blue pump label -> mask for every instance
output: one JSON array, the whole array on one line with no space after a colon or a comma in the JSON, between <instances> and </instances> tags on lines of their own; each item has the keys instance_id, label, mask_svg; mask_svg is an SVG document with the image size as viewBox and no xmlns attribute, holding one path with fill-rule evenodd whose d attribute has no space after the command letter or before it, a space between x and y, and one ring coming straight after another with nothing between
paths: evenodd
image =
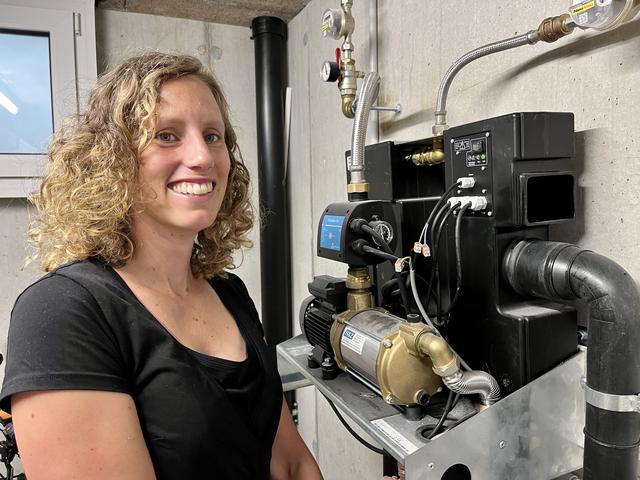
<instances>
[{"instance_id":1,"label":"blue pump label","mask_svg":"<svg viewBox=\"0 0 640 480\"><path fill-rule=\"evenodd\" d=\"M346 327L342 334L341 343L342 346L348 348L361 356L363 349L366 339L366 337L349 327Z\"/></svg>"},{"instance_id":2,"label":"blue pump label","mask_svg":"<svg viewBox=\"0 0 640 480\"><path fill-rule=\"evenodd\" d=\"M346 216L334 215L324 215L322 219L320 238L320 248L331 249L329 250L340 251L341 237L343 225Z\"/></svg>"}]
</instances>

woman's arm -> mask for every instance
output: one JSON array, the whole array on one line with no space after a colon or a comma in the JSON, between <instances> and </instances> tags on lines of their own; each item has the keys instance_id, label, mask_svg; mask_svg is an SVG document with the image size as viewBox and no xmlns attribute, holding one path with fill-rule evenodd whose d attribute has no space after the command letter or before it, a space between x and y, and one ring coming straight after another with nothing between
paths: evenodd
<instances>
[{"instance_id":1,"label":"woman's arm","mask_svg":"<svg viewBox=\"0 0 640 480\"><path fill-rule=\"evenodd\" d=\"M272 449L271 472L271 480L322 480L322 476L317 464L311 453L300 436L290 414L286 401L283 400L280 419L278 429Z\"/></svg>"},{"instance_id":2,"label":"woman's arm","mask_svg":"<svg viewBox=\"0 0 640 480\"><path fill-rule=\"evenodd\" d=\"M78 479L107 480L116 478L120 480L156 480L152 464L142 433L134 402L128 394L114 392L83 390L62 390L58 391L35 391L16 394L11 399L13 421L21 458L28 480L59 480Z\"/></svg>"}]
</instances>

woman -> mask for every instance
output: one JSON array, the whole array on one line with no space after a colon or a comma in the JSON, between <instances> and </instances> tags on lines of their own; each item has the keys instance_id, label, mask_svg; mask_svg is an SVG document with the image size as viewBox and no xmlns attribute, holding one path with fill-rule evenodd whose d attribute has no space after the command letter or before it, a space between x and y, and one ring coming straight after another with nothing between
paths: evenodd
<instances>
[{"instance_id":1,"label":"woman","mask_svg":"<svg viewBox=\"0 0 640 480\"><path fill-rule=\"evenodd\" d=\"M225 99L216 80L195 58L154 53L132 58L102 77L91 95L87 110L75 125L56 134L50 149L50 162L38 194L33 199L40 215L29 232L47 274L23 292L15 304L10 325L6 373L0 407L11 411L23 464L29 480L74 478L91 479L174 479L178 478L289 479L322 479L318 466L298 434L283 398L275 361L263 341L259 317L241 279L227 272L235 249L249 244L246 234L253 222L248 190L249 175L240 158Z\"/></svg>"}]
</instances>

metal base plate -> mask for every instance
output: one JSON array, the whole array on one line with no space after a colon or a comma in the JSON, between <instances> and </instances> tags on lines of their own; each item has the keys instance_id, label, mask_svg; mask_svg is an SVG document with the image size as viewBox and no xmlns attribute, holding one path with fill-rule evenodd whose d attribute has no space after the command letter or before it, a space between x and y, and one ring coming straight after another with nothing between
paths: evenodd
<instances>
[{"instance_id":1,"label":"metal base plate","mask_svg":"<svg viewBox=\"0 0 640 480\"><path fill-rule=\"evenodd\" d=\"M307 355L312 348L301 335L278 345L278 352L355 422L377 441L405 467L406 480L442 480L450 472L467 466L473 480L496 479L550 480L560 477L581 468L583 452L584 398L579 379L584 375L585 352L581 352L534 381L452 429L445 432L428 441L421 436L420 432L430 420L409 421L394 407L389 405L363 385L345 374L328 381L322 380L320 371L307 368Z\"/></svg>"}]
</instances>

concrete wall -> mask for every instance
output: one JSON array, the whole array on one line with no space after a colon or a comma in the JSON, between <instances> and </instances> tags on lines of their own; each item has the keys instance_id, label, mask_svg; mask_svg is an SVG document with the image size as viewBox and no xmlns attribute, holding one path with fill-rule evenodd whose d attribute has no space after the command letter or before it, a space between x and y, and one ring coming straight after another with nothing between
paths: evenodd
<instances>
[{"instance_id":1,"label":"concrete wall","mask_svg":"<svg viewBox=\"0 0 640 480\"><path fill-rule=\"evenodd\" d=\"M640 257L635 249L640 235L640 131L637 127L637 109L640 104L640 18L610 33L578 32L553 44L538 44L478 60L463 70L453 83L448 100L448 124L455 125L518 111L574 111L579 169L579 215L576 223L552 229L556 239L574 242L608 256L623 265L635 279L640 279ZM380 114L380 140L408 141L430 136L437 90L444 72L459 56L479 46L536 28L543 18L561 13L570 3L547 0L536 2L490 0L472 3L461 0L402 0L378 0L378 57L381 82L380 103L384 105L402 104L402 114ZM289 69L294 102L291 152L293 224L293 280L295 303L306 297L306 284L315 274L345 275L345 266L313 257L319 215L327 204L346 199L343 154L350 146L351 123L341 116L336 86L322 83L317 74L322 60L331 59L339 42L321 38L320 27L322 11L339 3L327 0L314 0L289 23ZM301 432L314 450L326 479L373 479L381 472L381 459L355 442L335 419L322 396L310 390L300 394ZM368 68L368 2L355 2L355 55L359 69Z\"/></svg>"},{"instance_id":2,"label":"concrete wall","mask_svg":"<svg viewBox=\"0 0 640 480\"><path fill-rule=\"evenodd\" d=\"M243 157L253 179L257 178L255 91L253 43L250 39L250 29L241 27L150 15L96 9L96 36L98 73L130 56L147 51L158 51L190 54L200 59L204 65L212 70L221 83L230 106L231 122L236 132ZM249 236L255 241L252 250L240 252L236 255L237 273L244 279L260 312L259 236L257 226ZM257 207L258 190L257 181L253 181L252 202Z\"/></svg>"}]
</instances>

